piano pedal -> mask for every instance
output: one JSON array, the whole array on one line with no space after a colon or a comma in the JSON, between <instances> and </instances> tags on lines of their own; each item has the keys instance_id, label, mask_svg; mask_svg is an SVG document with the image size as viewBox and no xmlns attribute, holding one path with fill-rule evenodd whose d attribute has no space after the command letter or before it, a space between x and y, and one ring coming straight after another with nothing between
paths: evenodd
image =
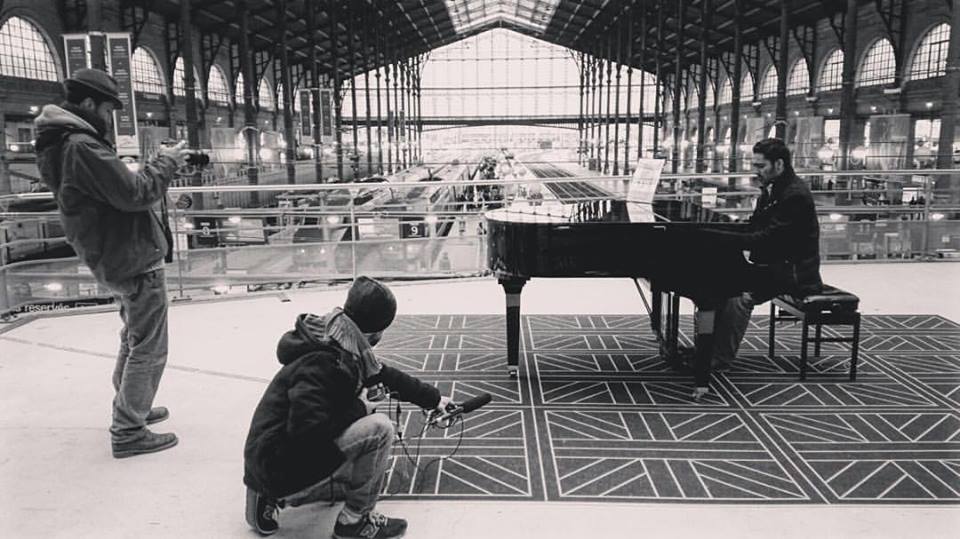
<instances>
[{"instance_id":1,"label":"piano pedal","mask_svg":"<svg viewBox=\"0 0 960 539\"><path fill-rule=\"evenodd\" d=\"M509 378L513 380L518 378L518 367L514 367L510 366L512 367L508 367L508 374Z\"/></svg>"}]
</instances>

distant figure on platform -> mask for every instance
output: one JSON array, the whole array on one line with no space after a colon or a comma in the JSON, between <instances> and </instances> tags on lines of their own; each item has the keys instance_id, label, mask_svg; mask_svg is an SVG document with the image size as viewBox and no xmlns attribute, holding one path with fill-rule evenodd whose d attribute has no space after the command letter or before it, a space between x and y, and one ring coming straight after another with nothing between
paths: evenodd
<instances>
[{"instance_id":1,"label":"distant figure on platform","mask_svg":"<svg viewBox=\"0 0 960 539\"><path fill-rule=\"evenodd\" d=\"M761 185L762 192L749 222L749 232L711 232L736 247L750 252L753 272L750 276L750 290L727 300L717 309L714 327L714 343L711 365L712 370L727 370L734 361L748 325L753 307L785 292L799 297L820 292L822 285L820 273L819 238L819 225L814 202L809 187L794 173L789 149L780 139L764 139L753 146L753 168ZM698 380L693 397L698 398L708 392L707 380Z\"/></svg>"},{"instance_id":2,"label":"distant figure on platform","mask_svg":"<svg viewBox=\"0 0 960 539\"><path fill-rule=\"evenodd\" d=\"M914 150L914 168L919 169L927 169L934 168L936 160L936 153L932 147L927 144L927 140L923 137L917 137L916 144Z\"/></svg>"},{"instance_id":3,"label":"distant figure on platform","mask_svg":"<svg viewBox=\"0 0 960 539\"><path fill-rule=\"evenodd\" d=\"M37 129L37 161L43 181L54 194L67 241L100 284L115 292L123 325L120 335L120 347L113 376L115 391L111 432L113 457L120 458L163 450L177 445L177 438L173 433L156 434L145 426L165 419L170 415L165 407L151 408L167 360L167 296L163 263L173 244L164 207L167 188L186 156L183 144L163 149L135 175L118 157L115 148L107 139L112 127L113 111L122 108L117 82L105 72L93 69L80 69L64 82L66 101L59 105L46 105L35 121Z\"/></svg>"},{"instance_id":4,"label":"distant figure on platform","mask_svg":"<svg viewBox=\"0 0 960 539\"><path fill-rule=\"evenodd\" d=\"M345 500L345 504L338 516L332 537L341 539L352 538L383 539L403 536L407 526L406 520L385 517L374 510L382 486L394 437L394 427L387 415L375 412L377 403L370 392L385 385L401 399L426 409L443 410L450 401L434 387L378 361L372 350L395 317L396 301L391 291L380 282L361 276L352 284L343 308L336 308L325 315L303 314L296 319L295 327L281 337L276 352L282 367L272 380L254 413L244 451L244 482L247 486L246 521L263 536L277 532L279 508L322 501Z\"/></svg>"}]
</instances>

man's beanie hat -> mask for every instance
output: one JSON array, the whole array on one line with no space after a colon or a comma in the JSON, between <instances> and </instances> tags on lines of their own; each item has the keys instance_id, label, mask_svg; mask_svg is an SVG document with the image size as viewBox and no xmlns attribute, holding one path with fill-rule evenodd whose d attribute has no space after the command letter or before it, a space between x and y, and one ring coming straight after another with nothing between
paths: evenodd
<instances>
[{"instance_id":1,"label":"man's beanie hat","mask_svg":"<svg viewBox=\"0 0 960 539\"><path fill-rule=\"evenodd\" d=\"M397 306L396 300L393 294L384 284L365 276L360 276L354 282L349 291L343 310L354 322L363 333L373 333L381 331L387 328L395 317Z\"/></svg>"},{"instance_id":2,"label":"man's beanie hat","mask_svg":"<svg viewBox=\"0 0 960 539\"><path fill-rule=\"evenodd\" d=\"M113 102L117 110L123 109L123 103L119 97L119 87L116 79L102 70L87 68L82 68L73 72L72 76L64 81L64 87L67 92L75 90L83 90L94 93L101 96L106 100Z\"/></svg>"}]
</instances>

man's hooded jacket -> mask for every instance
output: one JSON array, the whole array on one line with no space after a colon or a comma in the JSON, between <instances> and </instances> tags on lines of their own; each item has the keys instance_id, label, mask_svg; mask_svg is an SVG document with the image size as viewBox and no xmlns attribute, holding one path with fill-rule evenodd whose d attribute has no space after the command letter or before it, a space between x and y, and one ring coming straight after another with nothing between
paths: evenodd
<instances>
[{"instance_id":1,"label":"man's hooded jacket","mask_svg":"<svg viewBox=\"0 0 960 539\"><path fill-rule=\"evenodd\" d=\"M244 451L244 483L261 494L275 498L283 498L316 484L332 474L346 460L335 441L347 427L367 414L366 406L358 397L362 385L360 360L333 342L322 340L324 318L309 313L298 316L294 328L283 335L278 343L277 358L283 366L274 377L254 412ZM441 399L437 389L387 365L383 365L378 379L402 400L426 409L435 408Z\"/></svg>"},{"instance_id":2,"label":"man's hooded jacket","mask_svg":"<svg viewBox=\"0 0 960 539\"><path fill-rule=\"evenodd\" d=\"M84 112L79 107L46 105L35 122L38 133L36 148L41 177L56 199L66 239L99 282L121 290L129 279L154 267L165 257L170 247L169 229L154 209L166 194L167 188L176 171L177 163L170 157L160 156L145 164L139 173L132 173L118 157L113 147L104 137L105 126L91 115L84 119Z\"/></svg>"}]
</instances>

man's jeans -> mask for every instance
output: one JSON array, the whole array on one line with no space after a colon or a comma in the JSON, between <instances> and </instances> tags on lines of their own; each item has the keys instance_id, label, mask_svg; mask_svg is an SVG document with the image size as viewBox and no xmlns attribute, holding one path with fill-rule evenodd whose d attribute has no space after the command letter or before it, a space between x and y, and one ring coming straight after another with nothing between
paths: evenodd
<instances>
[{"instance_id":1,"label":"man's jeans","mask_svg":"<svg viewBox=\"0 0 960 539\"><path fill-rule=\"evenodd\" d=\"M749 323L752 311L756 303L754 297L747 291L738 296L730 298L721 304L716 313L714 332L714 351L711 361L713 368L730 366L736 358L737 353Z\"/></svg>"},{"instance_id":2,"label":"man's jeans","mask_svg":"<svg viewBox=\"0 0 960 539\"><path fill-rule=\"evenodd\" d=\"M347 509L357 514L365 514L374 509L381 490L394 437L394 427L388 416L382 413L373 413L362 418L353 423L334 441L346 457L346 461L329 477L316 484L285 498L285 503L293 506L297 506L320 501L327 501L331 502L344 500Z\"/></svg>"},{"instance_id":3,"label":"man's jeans","mask_svg":"<svg viewBox=\"0 0 960 539\"><path fill-rule=\"evenodd\" d=\"M117 296L123 326L120 335L120 347L113 376L113 385L116 391L113 408L113 421L110 430L114 442L119 443L134 441L145 435L146 418L151 408L166 363L168 350L167 313L168 304L164 269L157 269L132 278L128 288Z\"/></svg>"}]
</instances>

